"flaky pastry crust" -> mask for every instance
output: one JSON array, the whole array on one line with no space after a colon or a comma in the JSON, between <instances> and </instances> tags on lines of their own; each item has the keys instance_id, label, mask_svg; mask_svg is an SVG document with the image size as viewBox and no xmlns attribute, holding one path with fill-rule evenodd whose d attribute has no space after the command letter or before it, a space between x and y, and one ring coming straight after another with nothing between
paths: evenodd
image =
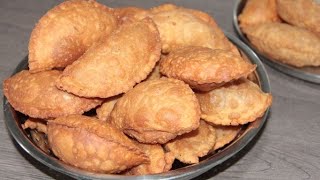
<instances>
[{"instance_id":1,"label":"flaky pastry crust","mask_svg":"<svg viewBox=\"0 0 320 180\"><path fill-rule=\"evenodd\" d=\"M275 22L279 22L281 21L277 13L277 11L276 0L247 0L247 1L244 8L241 13L238 17L240 27L243 27L262 23Z\"/></svg>"},{"instance_id":2,"label":"flaky pastry crust","mask_svg":"<svg viewBox=\"0 0 320 180\"><path fill-rule=\"evenodd\" d=\"M31 72L36 72L51 69L57 67L64 67L70 64L81 56L92 44L109 35L117 26L117 20L113 13L112 9L96 2L93 0L72 0L64 2L50 10L41 18L33 30L31 34L29 45L29 67Z\"/></svg>"},{"instance_id":3,"label":"flaky pastry crust","mask_svg":"<svg viewBox=\"0 0 320 180\"><path fill-rule=\"evenodd\" d=\"M162 79L149 80L139 84L125 94L116 104L113 111L111 113L110 122L120 129L126 134L135 138L140 142L145 143L150 143L154 144L156 143L163 144L179 135L189 132L195 129L199 126L200 112L199 104L194 94L187 84L175 79L161 78Z\"/></svg>"},{"instance_id":4,"label":"flaky pastry crust","mask_svg":"<svg viewBox=\"0 0 320 180\"><path fill-rule=\"evenodd\" d=\"M158 61L155 66L151 72L144 81L156 79L160 79L162 75L161 75L160 71L160 67L159 62L161 61ZM164 58L166 56L162 55L161 54L161 58L160 60Z\"/></svg>"},{"instance_id":5,"label":"flaky pastry crust","mask_svg":"<svg viewBox=\"0 0 320 180\"><path fill-rule=\"evenodd\" d=\"M225 126L213 125L211 126L215 129L216 135L216 142L214 146L211 151L213 151L223 147L228 144L235 139L240 131L242 126Z\"/></svg>"},{"instance_id":6,"label":"flaky pastry crust","mask_svg":"<svg viewBox=\"0 0 320 180\"><path fill-rule=\"evenodd\" d=\"M195 93L198 99L201 107L201 118L207 121L217 125L231 125L235 126L245 124L253 121L262 116L267 109L271 104L272 100L272 96L270 94L262 92L260 88L254 83L246 79L242 79L238 81L211 91L206 93Z\"/></svg>"},{"instance_id":7,"label":"flaky pastry crust","mask_svg":"<svg viewBox=\"0 0 320 180\"><path fill-rule=\"evenodd\" d=\"M237 54L237 51L224 35L223 31L219 28L217 24L211 16L203 12L197 10L180 7L176 6L172 4L164 4L159 6L151 8L149 15L154 21L156 23L159 30L162 43L162 53L168 53L177 48L181 46L199 46L208 47L214 49L221 49L230 50Z\"/></svg>"},{"instance_id":8,"label":"flaky pastry crust","mask_svg":"<svg viewBox=\"0 0 320 180\"><path fill-rule=\"evenodd\" d=\"M148 157L119 130L110 124L100 121L96 118L77 115L72 115L70 116L62 117L48 121L48 136L49 144L53 152L58 158L67 163L82 169L95 172L116 173L140 164L148 162Z\"/></svg>"},{"instance_id":9,"label":"flaky pastry crust","mask_svg":"<svg viewBox=\"0 0 320 180\"><path fill-rule=\"evenodd\" d=\"M168 151L173 153L178 160L184 163L189 164L199 163L199 157L202 157L208 154L208 153L214 146L216 142L216 133L214 128L210 125L203 121L200 121L200 124L199 128L188 133L181 135L165 144L165 149Z\"/></svg>"},{"instance_id":10,"label":"flaky pastry crust","mask_svg":"<svg viewBox=\"0 0 320 180\"><path fill-rule=\"evenodd\" d=\"M243 29L251 43L262 53L271 58L290 65L298 67L309 66L320 66L320 38L313 33L309 31L302 28L297 27L282 23L268 23L247 27Z\"/></svg>"},{"instance_id":11,"label":"flaky pastry crust","mask_svg":"<svg viewBox=\"0 0 320 180\"><path fill-rule=\"evenodd\" d=\"M97 117L98 119L103 121L107 121L110 115L112 110L113 110L115 103L123 96L121 95L117 95L119 96L114 96L106 99L96 110Z\"/></svg>"},{"instance_id":12,"label":"flaky pastry crust","mask_svg":"<svg viewBox=\"0 0 320 180\"><path fill-rule=\"evenodd\" d=\"M152 70L156 63L160 59L161 47L159 33L156 26L150 18L146 18L140 21L129 22L121 26L104 41L91 47L81 58L66 68L65 69L57 82L57 87L77 95L87 97L97 97L106 98L117 95L132 89L135 84L145 79Z\"/></svg>"},{"instance_id":13,"label":"flaky pastry crust","mask_svg":"<svg viewBox=\"0 0 320 180\"><path fill-rule=\"evenodd\" d=\"M278 13L282 19L283 19L290 24L296 26L305 28L317 34L320 39L320 4L314 0L277 0L277 7Z\"/></svg>"},{"instance_id":14,"label":"flaky pastry crust","mask_svg":"<svg viewBox=\"0 0 320 180\"><path fill-rule=\"evenodd\" d=\"M149 163L145 163L137 166L129 170L124 174L129 175L141 175L154 174L166 172L170 170L174 161L175 158L172 152L165 152L162 146L157 144L153 145L152 144L148 144L138 143L137 141L136 145L149 157L150 161Z\"/></svg>"},{"instance_id":15,"label":"flaky pastry crust","mask_svg":"<svg viewBox=\"0 0 320 180\"><path fill-rule=\"evenodd\" d=\"M55 82L61 74L61 71L54 70L46 71L35 73L31 73L26 70L24 70L7 79L3 83L3 91L9 102L15 110L34 118L39 118L43 119L52 118L73 114L81 114L94 108L102 103L101 99L86 98L82 98L66 92L62 91L55 87Z\"/></svg>"},{"instance_id":16,"label":"flaky pastry crust","mask_svg":"<svg viewBox=\"0 0 320 180\"><path fill-rule=\"evenodd\" d=\"M224 84L225 83L243 77L245 77L253 71L254 71L256 66L244 60L239 56L229 51L216 49L214 50L209 48L193 46L189 46L180 48L172 52L165 58L160 62L160 72L165 75L169 77L178 79L182 80L188 84L193 88L202 91L209 91Z\"/></svg>"},{"instance_id":17,"label":"flaky pastry crust","mask_svg":"<svg viewBox=\"0 0 320 180\"><path fill-rule=\"evenodd\" d=\"M140 19L135 17L137 16L135 15L140 14L147 13L147 10L146 10L142 8L131 6L126 7L114 8L114 10L115 14L118 19L119 23L121 24L127 21L134 21Z\"/></svg>"}]
</instances>

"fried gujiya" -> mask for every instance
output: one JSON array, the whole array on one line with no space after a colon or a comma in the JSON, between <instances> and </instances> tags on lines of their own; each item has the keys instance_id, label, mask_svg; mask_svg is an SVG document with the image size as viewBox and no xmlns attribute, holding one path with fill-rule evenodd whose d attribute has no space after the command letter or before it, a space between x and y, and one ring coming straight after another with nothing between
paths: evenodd
<instances>
[{"instance_id":1,"label":"fried gujiya","mask_svg":"<svg viewBox=\"0 0 320 180\"><path fill-rule=\"evenodd\" d=\"M194 93L189 86L180 80L165 78L160 78L162 79L149 80L139 84L125 94L123 96L116 104L110 116L110 122L120 129L126 134L136 139L142 143L163 144L179 135L189 132L195 129L199 126L200 116L200 110L199 103Z\"/></svg>"},{"instance_id":2,"label":"fried gujiya","mask_svg":"<svg viewBox=\"0 0 320 180\"><path fill-rule=\"evenodd\" d=\"M156 26L150 18L146 18L139 21L129 22L122 25L105 40L89 48L83 56L65 69L57 82L57 87L77 95L87 97L95 97L106 98L120 94L132 89L135 84L145 79L152 70L157 62L160 58L161 47L159 33Z\"/></svg>"},{"instance_id":3,"label":"fried gujiya","mask_svg":"<svg viewBox=\"0 0 320 180\"><path fill-rule=\"evenodd\" d=\"M146 154L118 129L112 125L99 120L93 117L88 117L80 115L73 115L69 116L61 117L54 120L49 120L47 125L48 133L47 135L50 147L53 152L58 158L66 163L82 169L94 172L113 173L117 173L149 161L149 160Z\"/></svg>"},{"instance_id":4,"label":"fried gujiya","mask_svg":"<svg viewBox=\"0 0 320 180\"><path fill-rule=\"evenodd\" d=\"M196 93L198 99L201 107L201 118L207 121L217 125L231 125L235 126L244 124L255 121L257 118L262 116L270 105L272 101L272 97L270 94L262 92L258 85L246 79L242 79L238 81L211 91L206 93Z\"/></svg>"},{"instance_id":5,"label":"fried gujiya","mask_svg":"<svg viewBox=\"0 0 320 180\"><path fill-rule=\"evenodd\" d=\"M44 119L49 118L55 118L60 116L64 116L72 114L81 114L94 108L102 103L102 99L92 98L85 98L79 97L56 88L55 83L58 79L62 72L55 70L44 71L36 73L31 73L26 70L24 70L5 80L3 84L3 91L9 102L15 110L34 118L40 118Z\"/></svg>"},{"instance_id":6,"label":"fried gujiya","mask_svg":"<svg viewBox=\"0 0 320 180\"><path fill-rule=\"evenodd\" d=\"M29 67L31 72L37 72L57 68L63 68L72 63L85 53L86 50L96 42L109 36L112 31L117 28L117 19L113 14L113 10L110 8L93 0L72 0L64 2L50 10L41 18L31 33L29 44Z\"/></svg>"}]
</instances>

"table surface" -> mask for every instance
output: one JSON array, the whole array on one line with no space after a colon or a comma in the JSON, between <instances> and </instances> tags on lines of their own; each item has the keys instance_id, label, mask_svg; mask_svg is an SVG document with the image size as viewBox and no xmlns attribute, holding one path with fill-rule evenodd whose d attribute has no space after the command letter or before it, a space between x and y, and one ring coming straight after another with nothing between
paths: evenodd
<instances>
[{"instance_id":1,"label":"table surface","mask_svg":"<svg viewBox=\"0 0 320 180\"><path fill-rule=\"evenodd\" d=\"M201 176L201 179L208 179L212 178L221 179L318 179L320 176L320 85L310 83L287 76L266 65L266 68L270 79L273 97L273 103L269 118L263 130L256 139L243 150L225 163L209 171ZM30 34L37 20L49 9L62 1L42 0L0 0L0 74L1 82L11 74L17 64L25 57L28 52L28 42ZM3 110L1 111L0 130L0 179L68 179L64 175L57 173L38 162L21 149L10 136L4 122ZM236 1L232 0L153 0L155 1L147 0L124 0L120 1L112 0L101 1L102 2L112 7L126 6L130 5L143 7L147 8L167 2L171 2L183 6L202 10L214 16L218 24L226 31L235 34L232 24L232 11Z\"/></svg>"}]
</instances>

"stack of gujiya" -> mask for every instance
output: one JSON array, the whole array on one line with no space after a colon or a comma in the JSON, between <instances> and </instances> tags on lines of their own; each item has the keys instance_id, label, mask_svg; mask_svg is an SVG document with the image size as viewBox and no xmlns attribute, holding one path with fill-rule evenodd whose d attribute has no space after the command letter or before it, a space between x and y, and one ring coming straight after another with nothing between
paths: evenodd
<instances>
[{"instance_id":1,"label":"stack of gujiya","mask_svg":"<svg viewBox=\"0 0 320 180\"><path fill-rule=\"evenodd\" d=\"M295 67L316 66L320 66L320 4L314 0L248 0L242 12L238 17L241 29L245 34L254 47L258 49L263 54L272 59Z\"/></svg>"},{"instance_id":2,"label":"stack of gujiya","mask_svg":"<svg viewBox=\"0 0 320 180\"><path fill-rule=\"evenodd\" d=\"M32 32L29 45L29 70L24 70L5 80L3 84L4 93L13 108L30 117L21 127L35 129L46 134L50 151L63 162L88 171L104 173L119 173L129 175L137 175L161 173L170 170L175 159L187 164L199 163L199 158L211 153L231 142L237 135L242 125L253 121L262 116L271 103L272 99L271 95L261 91L259 87L247 78L255 70L256 66L243 59L235 46L230 43L216 23L208 14L200 11L167 4L148 9L134 7L110 8L91 0L72 0L64 2L50 10L41 18ZM90 116L83 113L96 108L96 113Z\"/></svg>"}]
</instances>

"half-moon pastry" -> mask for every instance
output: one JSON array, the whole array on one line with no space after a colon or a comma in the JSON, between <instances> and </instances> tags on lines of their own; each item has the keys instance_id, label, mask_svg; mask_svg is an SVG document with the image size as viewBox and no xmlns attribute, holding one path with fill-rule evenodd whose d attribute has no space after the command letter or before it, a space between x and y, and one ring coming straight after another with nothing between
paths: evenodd
<instances>
[{"instance_id":1,"label":"half-moon pastry","mask_svg":"<svg viewBox=\"0 0 320 180\"><path fill-rule=\"evenodd\" d=\"M245 77L253 71L254 71L256 66L244 60L239 56L231 52L226 50L216 49L215 50L205 47L189 46L177 49L171 52L167 57L160 61L160 72L165 75L171 78L179 79L185 82L195 89L202 91L209 91L222 85L227 82L238 79L242 77Z\"/></svg>"},{"instance_id":2,"label":"half-moon pastry","mask_svg":"<svg viewBox=\"0 0 320 180\"><path fill-rule=\"evenodd\" d=\"M264 24L261 24L244 28L243 29L251 43L263 54L275 60L294 66L298 67L309 66L320 66L320 38L313 33L303 28L297 27L282 23L268 23Z\"/></svg>"},{"instance_id":3,"label":"half-moon pastry","mask_svg":"<svg viewBox=\"0 0 320 180\"><path fill-rule=\"evenodd\" d=\"M94 108L102 103L101 99L86 98L82 98L58 89L55 85L55 81L58 79L62 72L56 70L44 71L36 73L31 73L26 70L24 70L5 80L3 84L3 91L9 102L15 110L34 118L39 118L44 119L51 118L55 118L60 116L64 116L72 114L81 114Z\"/></svg>"},{"instance_id":4,"label":"half-moon pastry","mask_svg":"<svg viewBox=\"0 0 320 180\"><path fill-rule=\"evenodd\" d=\"M200 107L195 95L188 85L179 80L166 78L145 81L139 84L125 94L123 96L116 104L109 119L111 123L120 129L126 134L137 139L140 143L163 144L179 135L189 132L195 129L199 126L200 116Z\"/></svg>"},{"instance_id":5,"label":"half-moon pastry","mask_svg":"<svg viewBox=\"0 0 320 180\"><path fill-rule=\"evenodd\" d=\"M80 115L70 115L72 116L67 116L48 121L48 139L51 149L56 156L64 162L85 170L96 172L111 173L117 173L140 164L148 162L148 158L143 151L139 148L118 129L109 124L92 117L88 117Z\"/></svg>"},{"instance_id":6,"label":"half-moon pastry","mask_svg":"<svg viewBox=\"0 0 320 180\"><path fill-rule=\"evenodd\" d=\"M201 107L201 118L207 121L217 125L231 125L235 126L244 124L252 122L263 115L267 109L271 104L272 100L272 96L270 94L262 92L258 85L246 79L242 79L238 81L219 88L206 93L195 93L198 99Z\"/></svg>"},{"instance_id":7,"label":"half-moon pastry","mask_svg":"<svg viewBox=\"0 0 320 180\"><path fill-rule=\"evenodd\" d=\"M121 26L105 40L93 46L82 56L77 61L65 68L57 84L59 88L80 96L89 97L97 97L106 98L120 94L132 89L135 84L145 79L151 71L160 57L161 45L158 31L156 26L150 18L146 18L139 21L129 22Z\"/></svg>"},{"instance_id":8,"label":"half-moon pastry","mask_svg":"<svg viewBox=\"0 0 320 180\"><path fill-rule=\"evenodd\" d=\"M117 26L117 19L113 14L113 10L93 0L71 0L64 2L50 10L41 18L33 30L30 38L29 47L29 68L31 72L35 72L52 69L53 68L63 68L75 61L93 44L98 41L107 37Z\"/></svg>"}]
</instances>

